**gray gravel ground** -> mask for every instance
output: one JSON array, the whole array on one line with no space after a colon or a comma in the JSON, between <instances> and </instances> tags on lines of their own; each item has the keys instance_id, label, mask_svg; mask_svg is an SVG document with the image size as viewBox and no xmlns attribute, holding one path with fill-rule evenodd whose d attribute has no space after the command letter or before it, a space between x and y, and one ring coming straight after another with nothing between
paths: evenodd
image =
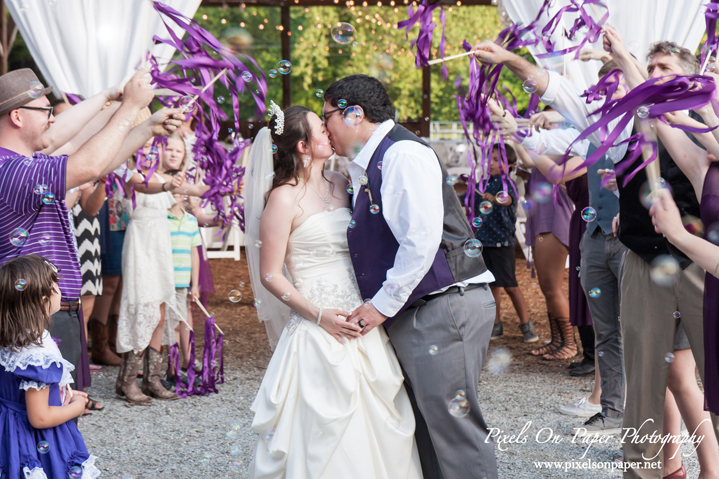
<instances>
[{"instance_id":1,"label":"gray gravel ground","mask_svg":"<svg viewBox=\"0 0 719 479\"><path fill-rule=\"evenodd\" d=\"M257 437L250 429L252 414L249 409L264 373L263 369L242 369L226 364L226 384L219 386L219 394L169 402L156 401L150 406L129 406L114 396L114 383L117 367L93 376L92 396L106 405L106 410L81 420L80 427L89 451L99 457L97 464L105 478L206 478L247 477L247 469ZM620 472L593 469L564 471L537 469L534 461L580 461L587 460L611 462L620 455L619 440L615 437L607 444L593 444L584 457L587 446L571 443L571 428L581 423L581 419L561 415L556 411L559 406L589 394L593 381L592 377L578 379L551 370L544 374L523 372L522 364L515 363L502 372L485 372L479 390L484 415L489 426L502 429L505 434L518 434L530 420L526 444L505 444L497 454L501 478L569 477L574 478L620 478ZM551 428L554 434L561 438L561 442L541 444L534 439L540 428ZM685 447L684 463L690 472L689 477L696 477L699 472L695 454Z\"/></svg>"}]
</instances>

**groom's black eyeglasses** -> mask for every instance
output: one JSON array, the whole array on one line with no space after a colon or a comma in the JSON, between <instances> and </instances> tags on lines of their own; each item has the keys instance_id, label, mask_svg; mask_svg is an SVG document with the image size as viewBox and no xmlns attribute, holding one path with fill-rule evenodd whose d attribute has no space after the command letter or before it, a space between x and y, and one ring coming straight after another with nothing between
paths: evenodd
<instances>
[{"instance_id":1,"label":"groom's black eyeglasses","mask_svg":"<svg viewBox=\"0 0 719 479\"><path fill-rule=\"evenodd\" d=\"M338 108L325 113L322 113L321 115L322 119L325 124L327 124L328 119L331 114L338 111L342 110L342 108Z\"/></svg>"}]
</instances>

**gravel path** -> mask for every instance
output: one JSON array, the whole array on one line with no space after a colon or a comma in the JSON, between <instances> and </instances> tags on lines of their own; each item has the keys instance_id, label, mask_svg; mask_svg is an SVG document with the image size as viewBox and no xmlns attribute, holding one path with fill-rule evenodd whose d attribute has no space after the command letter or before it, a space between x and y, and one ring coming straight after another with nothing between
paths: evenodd
<instances>
[{"instance_id":1,"label":"gravel path","mask_svg":"<svg viewBox=\"0 0 719 479\"><path fill-rule=\"evenodd\" d=\"M156 401L150 406L129 406L114 396L114 378L118 368L109 368L102 375L95 374L91 394L105 404L106 411L81 419L80 427L90 452L99 457L98 465L103 471L103 477L120 478L204 478L247 477L247 469L257 437L250 429L252 414L249 408L265 371L258 367L250 369L227 365L226 384L219 386L220 394L169 402ZM570 430L582 421L556 413L557 406L574 401L576 397L589 394L593 378L574 379L565 374L529 372L521 363L514 363L500 373L486 371L479 389L482 408L489 427L501 428L505 434L518 434L530 420L526 443L503 445L504 451L497 451L501 478L570 477L574 478L621 477L621 473L596 470L549 471L536 468L533 461L575 461L587 460L612 462L620 452L618 438L614 438L607 444L594 444L582 459L588 446L571 443ZM556 435L562 438L560 443L539 444L533 438L542 427L551 428ZM698 474L696 454L683 458L693 478Z\"/></svg>"}]
</instances>

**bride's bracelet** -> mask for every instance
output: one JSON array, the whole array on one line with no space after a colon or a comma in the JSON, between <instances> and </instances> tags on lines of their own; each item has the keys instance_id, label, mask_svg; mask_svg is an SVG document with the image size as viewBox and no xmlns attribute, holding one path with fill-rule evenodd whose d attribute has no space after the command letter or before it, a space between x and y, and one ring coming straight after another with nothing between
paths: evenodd
<instances>
[{"instance_id":1,"label":"bride's bracelet","mask_svg":"<svg viewBox=\"0 0 719 479\"><path fill-rule=\"evenodd\" d=\"M320 324L322 313L322 308L319 308L319 311L316 323L317 325L321 325Z\"/></svg>"}]
</instances>

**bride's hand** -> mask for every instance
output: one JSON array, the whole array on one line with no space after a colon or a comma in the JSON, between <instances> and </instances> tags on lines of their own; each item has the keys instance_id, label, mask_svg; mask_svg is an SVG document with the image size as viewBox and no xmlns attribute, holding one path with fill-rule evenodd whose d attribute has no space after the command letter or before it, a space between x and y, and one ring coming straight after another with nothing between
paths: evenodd
<instances>
[{"instance_id":1,"label":"bride's hand","mask_svg":"<svg viewBox=\"0 0 719 479\"><path fill-rule=\"evenodd\" d=\"M340 343L345 344L344 338L355 339L361 337L361 329L357 324L347 322L346 318L350 316L350 312L332 308L322 310L320 326L331 335Z\"/></svg>"}]
</instances>

